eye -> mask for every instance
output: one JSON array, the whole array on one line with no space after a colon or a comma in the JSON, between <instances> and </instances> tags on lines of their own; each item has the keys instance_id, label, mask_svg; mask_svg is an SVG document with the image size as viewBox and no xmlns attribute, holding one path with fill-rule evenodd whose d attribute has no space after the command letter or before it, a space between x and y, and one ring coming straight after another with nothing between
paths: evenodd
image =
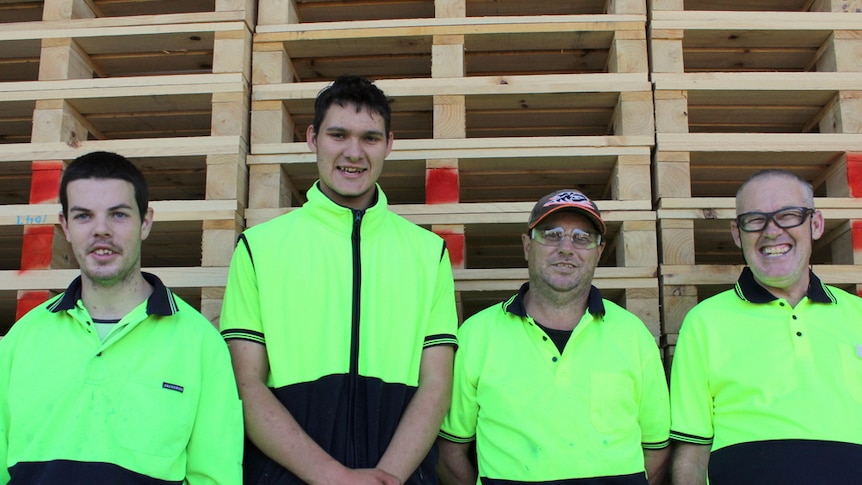
<instances>
[{"instance_id":1,"label":"eye","mask_svg":"<svg viewBox=\"0 0 862 485\"><path fill-rule=\"evenodd\" d=\"M578 243L582 243L587 244L591 242L592 238L591 234L587 233L588 232L575 231L572 235L574 241Z\"/></svg>"},{"instance_id":2,"label":"eye","mask_svg":"<svg viewBox=\"0 0 862 485\"><path fill-rule=\"evenodd\" d=\"M87 219L90 217L89 214L83 213L78 213L74 215L73 215L72 219L82 221Z\"/></svg>"},{"instance_id":3,"label":"eye","mask_svg":"<svg viewBox=\"0 0 862 485\"><path fill-rule=\"evenodd\" d=\"M759 225L767 223L767 217L763 215L755 214L754 215L750 215L746 217L742 218L743 225Z\"/></svg>"},{"instance_id":4,"label":"eye","mask_svg":"<svg viewBox=\"0 0 862 485\"><path fill-rule=\"evenodd\" d=\"M553 242L558 242L562 240L564 236L564 231L558 227L553 229L548 229L543 231L542 234L543 239Z\"/></svg>"},{"instance_id":5,"label":"eye","mask_svg":"<svg viewBox=\"0 0 862 485\"><path fill-rule=\"evenodd\" d=\"M782 221L794 221L798 220L802 217L803 213L796 209L791 210L787 210L779 213L775 217Z\"/></svg>"}]
</instances>

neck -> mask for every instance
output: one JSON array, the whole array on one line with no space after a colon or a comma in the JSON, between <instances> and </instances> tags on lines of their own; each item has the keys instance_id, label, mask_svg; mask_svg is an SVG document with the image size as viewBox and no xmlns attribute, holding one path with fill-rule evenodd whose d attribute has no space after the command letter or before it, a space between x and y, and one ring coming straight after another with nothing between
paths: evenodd
<instances>
[{"instance_id":1,"label":"neck","mask_svg":"<svg viewBox=\"0 0 862 485\"><path fill-rule=\"evenodd\" d=\"M770 293L779 298L786 300L791 307L795 307L807 294L809 285L809 279L806 273L806 276L792 286L785 288L779 288L763 285Z\"/></svg>"},{"instance_id":2,"label":"neck","mask_svg":"<svg viewBox=\"0 0 862 485\"><path fill-rule=\"evenodd\" d=\"M525 296L525 306L529 315L546 327L559 330L574 330L586 311L588 296L588 291L581 294L570 293L559 293L547 294L533 290L532 286Z\"/></svg>"},{"instance_id":3,"label":"neck","mask_svg":"<svg viewBox=\"0 0 862 485\"><path fill-rule=\"evenodd\" d=\"M153 290L152 286L145 280L139 271L135 271L129 278L111 285L104 285L82 276L82 290L81 298L85 307L92 318L108 320L112 319L119 320L148 298Z\"/></svg>"}]
</instances>

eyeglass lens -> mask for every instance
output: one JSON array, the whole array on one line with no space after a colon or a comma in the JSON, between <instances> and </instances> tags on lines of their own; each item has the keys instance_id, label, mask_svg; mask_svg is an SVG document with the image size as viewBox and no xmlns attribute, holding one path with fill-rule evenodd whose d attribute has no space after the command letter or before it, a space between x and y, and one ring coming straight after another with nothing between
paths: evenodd
<instances>
[{"instance_id":1,"label":"eyeglass lens","mask_svg":"<svg viewBox=\"0 0 862 485\"><path fill-rule=\"evenodd\" d=\"M737 217L738 226L742 231L749 232L755 232L764 230L770 221L774 222L777 227L784 229L796 227L800 225L807 219L808 215L814 212L813 209L802 207L787 207L770 213L756 212L750 212L742 214Z\"/></svg>"},{"instance_id":2,"label":"eyeglass lens","mask_svg":"<svg viewBox=\"0 0 862 485\"><path fill-rule=\"evenodd\" d=\"M560 227L555 228L541 229L532 229L532 238L543 245L550 246L559 246L567 236L571 239L573 246L582 249L590 249L594 248L600 243L601 237L599 234L587 232L579 229L575 229L570 233L566 233L564 229Z\"/></svg>"}]
</instances>

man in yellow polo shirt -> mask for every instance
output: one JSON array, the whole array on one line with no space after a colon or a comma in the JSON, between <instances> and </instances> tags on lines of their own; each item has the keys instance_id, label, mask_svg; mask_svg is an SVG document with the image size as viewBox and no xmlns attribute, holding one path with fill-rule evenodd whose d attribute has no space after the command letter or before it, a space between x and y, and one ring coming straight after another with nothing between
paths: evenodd
<instances>
[{"instance_id":1,"label":"man in yellow polo shirt","mask_svg":"<svg viewBox=\"0 0 862 485\"><path fill-rule=\"evenodd\" d=\"M452 405L440 432L440 479L445 484L505 484L527 483L640 484L661 483L668 454L669 416L667 386L655 340L638 317L604 298L591 282L605 243L606 226L595 204L578 190L559 190L539 200L531 212L526 233L521 237L530 277L516 295L469 318L459 330ZM479 469L471 463L471 446L475 442Z\"/></svg>"},{"instance_id":2,"label":"man in yellow polo shirt","mask_svg":"<svg viewBox=\"0 0 862 485\"><path fill-rule=\"evenodd\" d=\"M731 224L732 238L742 250L747 264L734 288L703 301L690 311L682 326L672 367L671 391L672 413L672 437L676 442L673 463L673 483L678 485L705 484L708 478L710 485L783 484L846 484L862 482L862 298L825 284L808 268L814 242L824 234L824 216L814 208L812 185L791 172L773 169L754 174L736 193L736 218Z\"/></svg>"},{"instance_id":3,"label":"man in yellow polo shirt","mask_svg":"<svg viewBox=\"0 0 862 485\"><path fill-rule=\"evenodd\" d=\"M81 270L65 291L26 313L0 342L0 484L143 484L235 485L241 482L243 427L241 408L227 347L209 321L165 286L156 275L141 271L141 245L152 229L153 217L144 176L127 158L112 152L93 152L78 157L65 169L60 185L60 225Z\"/></svg>"}]
</instances>

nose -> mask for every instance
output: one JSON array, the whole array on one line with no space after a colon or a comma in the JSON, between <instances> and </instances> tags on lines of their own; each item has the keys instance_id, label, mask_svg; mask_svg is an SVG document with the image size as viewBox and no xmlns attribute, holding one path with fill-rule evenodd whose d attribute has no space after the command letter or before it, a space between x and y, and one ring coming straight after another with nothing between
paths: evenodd
<instances>
[{"instance_id":1,"label":"nose","mask_svg":"<svg viewBox=\"0 0 862 485\"><path fill-rule=\"evenodd\" d=\"M558 246L558 250L560 253L571 254L575 253L574 239L572 234L564 234L563 237Z\"/></svg>"},{"instance_id":2,"label":"nose","mask_svg":"<svg viewBox=\"0 0 862 485\"><path fill-rule=\"evenodd\" d=\"M780 228L774 218L775 217L769 217L762 231L763 234L773 235L777 235L781 233L784 229Z\"/></svg>"},{"instance_id":3,"label":"nose","mask_svg":"<svg viewBox=\"0 0 862 485\"><path fill-rule=\"evenodd\" d=\"M93 230L95 235L102 236L106 236L111 234L111 229L109 220L107 216L100 215L96 215L94 218Z\"/></svg>"},{"instance_id":4,"label":"nose","mask_svg":"<svg viewBox=\"0 0 862 485\"><path fill-rule=\"evenodd\" d=\"M362 152L360 140L356 137L351 137L345 142L343 153L345 157L352 161L359 161L362 157Z\"/></svg>"}]
</instances>

